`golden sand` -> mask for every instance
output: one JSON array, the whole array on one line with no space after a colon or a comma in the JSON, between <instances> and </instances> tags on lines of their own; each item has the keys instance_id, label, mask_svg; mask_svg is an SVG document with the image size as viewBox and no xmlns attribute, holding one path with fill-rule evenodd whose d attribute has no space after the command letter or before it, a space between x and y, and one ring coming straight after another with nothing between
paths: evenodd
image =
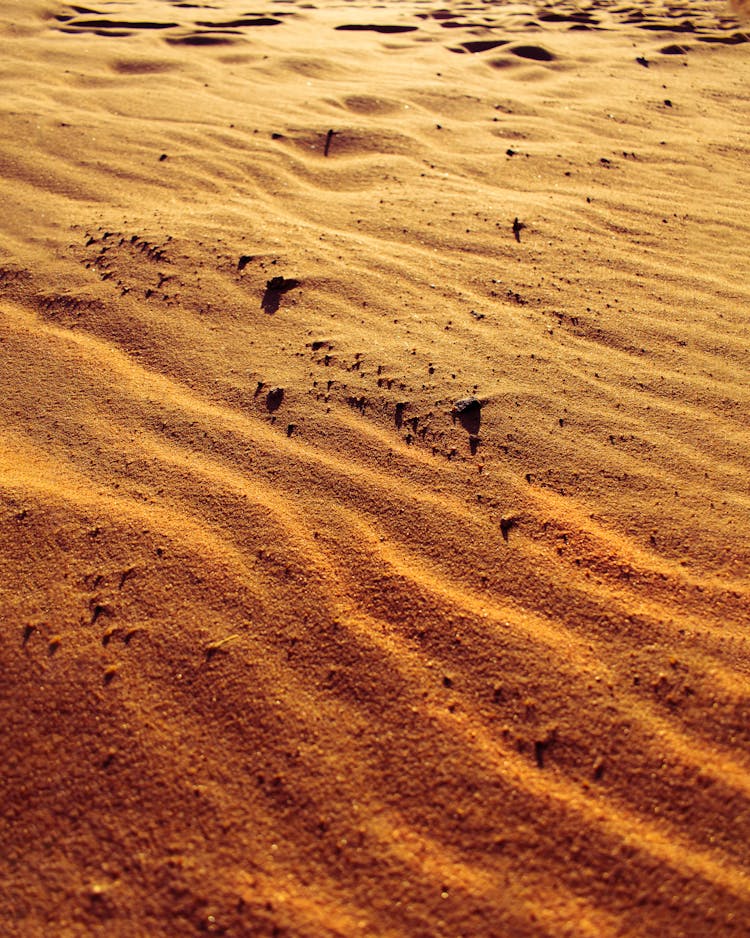
<instances>
[{"instance_id":1,"label":"golden sand","mask_svg":"<svg viewBox=\"0 0 750 938\"><path fill-rule=\"evenodd\" d=\"M742 11L720 2L606 3L270 2L251 11L237 0L193 4L139 0L70 7L52 0L6 0L0 12L0 512L0 781L0 919L8 936L380 936L428 938L747 936L750 917L750 472L750 48Z\"/></svg>"}]
</instances>

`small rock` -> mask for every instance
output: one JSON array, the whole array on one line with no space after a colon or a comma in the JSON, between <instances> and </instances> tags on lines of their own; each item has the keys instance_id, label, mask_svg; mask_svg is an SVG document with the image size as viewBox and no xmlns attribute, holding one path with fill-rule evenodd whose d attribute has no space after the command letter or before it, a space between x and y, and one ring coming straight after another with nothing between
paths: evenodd
<instances>
[{"instance_id":1,"label":"small rock","mask_svg":"<svg viewBox=\"0 0 750 938\"><path fill-rule=\"evenodd\" d=\"M284 394L284 389L281 387L275 387L270 389L266 397L266 405L269 412L274 412L279 408L283 400Z\"/></svg>"},{"instance_id":2,"label":"small rock","mask_svg":"<svg viewBox=\"0 0 750 938\"><path fill-rule=\"evenodd\" d=\"M517 525L518 521L517 516L511 515L503 515L500 520L500 527L502 536L504 540L508 541L508 532Z\"/></svg>"},{"instance_id":3,"label":"small rock","mask_svg":"<svg viewBox=\"0 0 750 938\"><path fill-rule=\"evenodd\" d=\"M266 282L266 288L267 292L272 293L284 293L301 285L299 280L292 278L286 278L282 276L275 276Z\"/></svg>"},{"instance_id":4,"label":"small rock","mask_svg":"<svg viewBox=\"0 0 750 938\"><path fill-rule=\"evenodd\" d=\"M400 429L403 423L404 412L407 406L407 402L397 402L395 406L395 423L397 428Z\"/></svg>"},{"instance_id":5,"label":"small rock","mask_svg":"<svg viewBox=\"0 0 750 938\"><path fill-rule=\"evenodd\" d=\"M456 414L463 414L475 410L480 410L482 406L482 402L476 397L471 396L454 402L453 412Z\"/></svg>"}]
</instances>

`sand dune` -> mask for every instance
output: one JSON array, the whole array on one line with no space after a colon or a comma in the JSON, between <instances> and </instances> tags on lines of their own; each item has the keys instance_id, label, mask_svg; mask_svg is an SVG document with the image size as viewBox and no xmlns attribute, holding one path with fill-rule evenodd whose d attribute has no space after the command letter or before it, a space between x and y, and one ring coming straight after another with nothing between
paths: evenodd
<instances>
[{"instance_id":1,"label":"sand dune","mask_svg":"<svg viewBox=\"0 0 750 938\"><path fill-rule=\"evenodd\" d=\"M750 487L750 373L749 48L742 3L496 3L356 2L187 3L117 0L90 7L10 0L0 13L3 89L0 153L0 622L3 814L0 823L0 898L5 931L13 935L452 936L742 936L750 920Z\"/></svg>"}]
</instances>

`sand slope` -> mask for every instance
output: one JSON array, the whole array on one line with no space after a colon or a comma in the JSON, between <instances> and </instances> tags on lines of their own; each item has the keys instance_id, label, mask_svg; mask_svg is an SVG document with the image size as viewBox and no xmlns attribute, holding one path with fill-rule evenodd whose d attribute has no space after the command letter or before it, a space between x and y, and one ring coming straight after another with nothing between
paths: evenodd
<instances>
[{"instance_id":1,"label":"sand slope","mask_svg":"<svg viewBox=\"0 0 750 938\"><path fill-rule=\"evenodd\" d=\"M89 7L9 0L0 14L0 198L0 703L3 809L0 821L0 917L11 935L444 936L745 936L750 918L750 580L750 324L749 30L724 3L578 4L274 2L251 11L234 0L201 4L123 0ZM482 404L458 413L454 403L470 396Z\"/></svg>"}]
</instances>

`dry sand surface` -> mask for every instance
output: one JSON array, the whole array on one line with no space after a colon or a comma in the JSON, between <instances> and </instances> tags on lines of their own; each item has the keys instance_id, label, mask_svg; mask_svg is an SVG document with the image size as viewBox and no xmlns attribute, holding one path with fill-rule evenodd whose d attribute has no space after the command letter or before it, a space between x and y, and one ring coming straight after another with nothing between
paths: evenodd
<instances>
[{"instance_id":1,"label":"dry sand surface","mask_svg":"<svg viewBox=\"0 0 750 938\"><path fill-rule=\"evenodd\" d=\"M676 3L309 2L98 2L91 8L44 0L4 0L0 17L0 352L0 780L0 916L5 936L374 936L467 937L746 936L750 933L750 383L750 46L741 3Z\"/></svg>"}]
</instances>

